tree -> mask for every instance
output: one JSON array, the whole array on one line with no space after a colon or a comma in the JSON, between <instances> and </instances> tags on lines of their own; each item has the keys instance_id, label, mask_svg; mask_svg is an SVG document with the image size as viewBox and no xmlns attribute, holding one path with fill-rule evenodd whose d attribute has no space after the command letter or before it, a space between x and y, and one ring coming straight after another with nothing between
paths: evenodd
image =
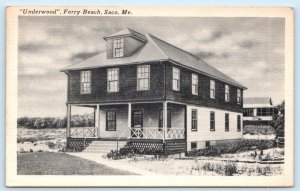
<instances>
[{"instance_id":1,"label":"tree","mask_svg":"<svg viewBox=\"0 0 300 191\"><path fill-rule=\"evenodd\" d=\"M285 123L285 101L282 102L282 103L276 106L277 112L273 116L272 124L275 130L276 134L276 140L279 137L284 137Z\"/></svg>"}]
</instances>

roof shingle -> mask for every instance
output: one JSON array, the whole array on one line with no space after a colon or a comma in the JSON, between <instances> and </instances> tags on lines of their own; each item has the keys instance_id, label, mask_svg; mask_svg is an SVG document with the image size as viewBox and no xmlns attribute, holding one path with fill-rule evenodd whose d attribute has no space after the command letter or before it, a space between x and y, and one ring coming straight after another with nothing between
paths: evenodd
<instances>
[{"instance_id":1,"label":"roof shingle","mask_svg":"<svg viewBox=\"0 0 300 191\"><path fill-rule=\"evenodd\" d=\"M192 69L209 76L241 88L246 89L246 87L231 78L205 62L198 57L173 45L170 44L150 34L144 35L135 31L131 29L125 29L106 37L105 38L116 36L127 35L139 35L139 38L146 38L146 44L134 54L128 57L125 57L109 59L106 58L106 51L102 52L88 59L84 60L80 62L64 68L60 71L76 70L81 69L95 68L107 66L111 66L123 64L133 64L144 63L154 61L161 61L165 60L172 61L185 67Z\"/></svg>"},{"instance_id":2,"label":"roof shingle","mask_svg":"<svg viewBox=\"0 0 300 191\"><path fill-rule=\"evenodd\" d=\"M261 104L272 105L272 101L270 97L246 97L248 98L244 98L243 101L244 104Z\"/></svg>"}]
</instances>

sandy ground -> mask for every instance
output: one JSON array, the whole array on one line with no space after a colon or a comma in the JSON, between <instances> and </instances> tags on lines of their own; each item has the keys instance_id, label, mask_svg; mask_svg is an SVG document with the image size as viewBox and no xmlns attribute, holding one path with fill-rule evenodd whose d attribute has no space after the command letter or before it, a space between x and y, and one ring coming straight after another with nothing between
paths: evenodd
<instances>
[{"instance_id":1,"label":"sandy ground","mask_svg":"<svg viewBox=\"0 0 300 191\"><path fill-rule=\"evenodd\" d=\"M219 157L201 157L181 159L180 160L170 157L163 159L156 159L152 156L136 157L118 160L110 160L106 158L106 154L88 153L67 153L70 155L76 156L115 168L143 175L155 175L159 174L166 175L185 175L208 176L215 175L219 176L221 174L214 171L207 171L202 169L204 165L222 166L222 168L229 163L233 163L236 164L238 173L234 175L261 175L261 170L268 169L267 175L278 175L282 173L283 169L283 165L279 164L275 165L265 165L257 163L260 151L255 152L253 151L247 151L247 152L231 154L224 154ZM66 144L65 133L65 129L32 129L18 128L18 153L35 152L58 152L62 150ZM280 157L284 157L284 150L281 148L263 150L263 156ZM275 138L271 135L260 135L259 139L270 139ZM258 135L252 135L246 134L243 138L253 139L257 139ZM250 162L255 162L253 163L245 163L245 161ZM241 162L235 162L237 161L243 161Z\"/></svg>"},{"instance_id":2,"label":"sandy ground","mask_svg":"<svg viewBox=\"0 0 300 191\"><path fill-rule=\"evenodd\" d=\"M156 159L152 156L146 156L129 158L117 160L112 160L106 159L106 157L100 154L90 153L68 153L68 154L86 159L112 167L131 172L143 175L153 175L157 174L164 175L170 175L174 176L179 175L210 176L218 176L223 175L214 171L209 171L203 170L203 166L208 164L213 165L225 166L229 163L236 164L237 169L237 173L233 174L236 176L246 176L261 175L265 172L260 171L265 171L266 175L278 175L282 174L283 170L283 164L274 164L270 165L254 163L246 163L243 161L252 162L257 162L258 155L255 160L253 157L253 152L249 152L245 152L236 154L229 154L223 155L219 157L198 157L193 159L185 158L180 159L174 158ZM282 149L277 148L275 149L269 149L264 151L264 155L268 154L272 156L282 156ZM235 161L238 160L244 162L229 162L231 161Z\"/></svg>"},{"instance_id":3,"label":"sandy ground","mask_svg":"<svg viewBox=\"0 0 300 191\"><path fill-rule=\"evenodd\" d=\"M17 132L17 136L18 142L17 144L18 152L57 152L65 147L66 141L65 129L36 129L18 128Z\"/></svg>"}]
</instances>

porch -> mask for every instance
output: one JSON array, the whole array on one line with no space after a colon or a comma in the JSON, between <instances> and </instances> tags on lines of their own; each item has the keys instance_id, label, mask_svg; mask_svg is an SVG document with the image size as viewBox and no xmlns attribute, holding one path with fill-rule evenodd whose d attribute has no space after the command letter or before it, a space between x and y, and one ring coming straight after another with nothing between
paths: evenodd
<instances>
[{"instance_id":1,"label":"porch","mask_svg":"<svg viewBox=\"0 0 300 191\"><path fill-rule=\"evenodd\" d=\"M67 142L73 145L79 145L82 150L89 146L90 143L94 141L117 141L117 150L119 147L118 142L125 142L140 148L144 147L161 148L161 153L166 153L168 147L171 154L173 152L180 147L180 152L184 152L186 148L186 105L174 103L170 103L165 101L166 102L139 103L105 104L67 104ZM94 120L95 122L93 127L71 127L71 110L76 107L88 107L94 109ZM174 151L172 145L176 148Z\"/></svg>"}]
</instances>

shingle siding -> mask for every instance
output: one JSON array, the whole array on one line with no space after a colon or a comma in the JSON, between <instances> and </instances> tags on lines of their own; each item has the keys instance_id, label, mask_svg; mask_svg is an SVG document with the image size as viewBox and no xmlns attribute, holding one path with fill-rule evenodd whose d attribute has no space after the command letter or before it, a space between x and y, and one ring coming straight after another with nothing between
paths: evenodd
<instances>
[{"instance_id":1,"label":"shingle siding","mask_svg":"<svg viewBox=\"0 0 300 191\"><path fill-rule=\"evenodd\" d=\"M171 63L168 63L166 67L167 80L166 85L167 89L166 90L166 95L167 99L177 101L183 102L191 104L202 105L209 107L213 107L235 111L242 112L242 104L240 105L237 104L237 88L229 84L230 90L230 102L225 102L225 83L221 81L211 78L207 76L190 70L176 65L180 70L180 91L174 91L172 88L172 67L176 66ZM193 95L191 90L192 86L191 77L193 72L199 75L198 82L198 95ZM215 99L210 99L210 79L215 80Z\"/></svg>"},{"instance_id":2,"label":"shingle siding","mask_svg":"<svg viewBox=\"0 0 300 191\"><path fill-rule=\"evenodd\" d=\"M158 63L149 63L150 67L150 90L144 91L137 91L137 65L133 65L110 67L111 68L119 68L119 92L109 93L107 91L107 71L108 67L95 69L91 70L92 74L91 79L91 94L80 94L80 71L70 71L68 83L69 87L68 98L68 102L75 103L99 102L116 101L126 101L130 100L134 101L139 100L149 100L162 99L164 92L163 78L164 78L163 66Z\"/></svg>"},{"instance_id":3,"label":"shingle siding","mask_svg":"<svg viewBox=\"0 0 300 191\"><path fill-rule=\"evenodd\" d=\"M211 78L207 76L176 65L180 70L180 91L174 91L172 88L172 67L175 65L169 62L163 62L164 65L158 62L156 63L149 63L150 67L150 90L141 91L137 91L137 65L131 65L111 67L109 68L119 68L119 92L109 93L107 91L107 71L108 67L95 69L91 69L92 73L91 79L92 81L91 94L80 94L80 71L69 71L69 83L68 102L75 103L98 102L121 101L158 100L169 99L167 100L177 101L189 104L201 105L209 107L212 107L234 111L241 112L243 104L237 105L237 87L228 84L230 88L230 98L229 102L225 102L225 86L227 83ZM198 95L192 95L192 73L198 74ZM215 80L215 99L210 98L210 81L211 79ZM166 82L166 86L164 87L164 71L165 67ZM241 89L241 93L243 97L243 92ZM163 89L166 88L166 93Z\"/></svg>"}]
</instances>

